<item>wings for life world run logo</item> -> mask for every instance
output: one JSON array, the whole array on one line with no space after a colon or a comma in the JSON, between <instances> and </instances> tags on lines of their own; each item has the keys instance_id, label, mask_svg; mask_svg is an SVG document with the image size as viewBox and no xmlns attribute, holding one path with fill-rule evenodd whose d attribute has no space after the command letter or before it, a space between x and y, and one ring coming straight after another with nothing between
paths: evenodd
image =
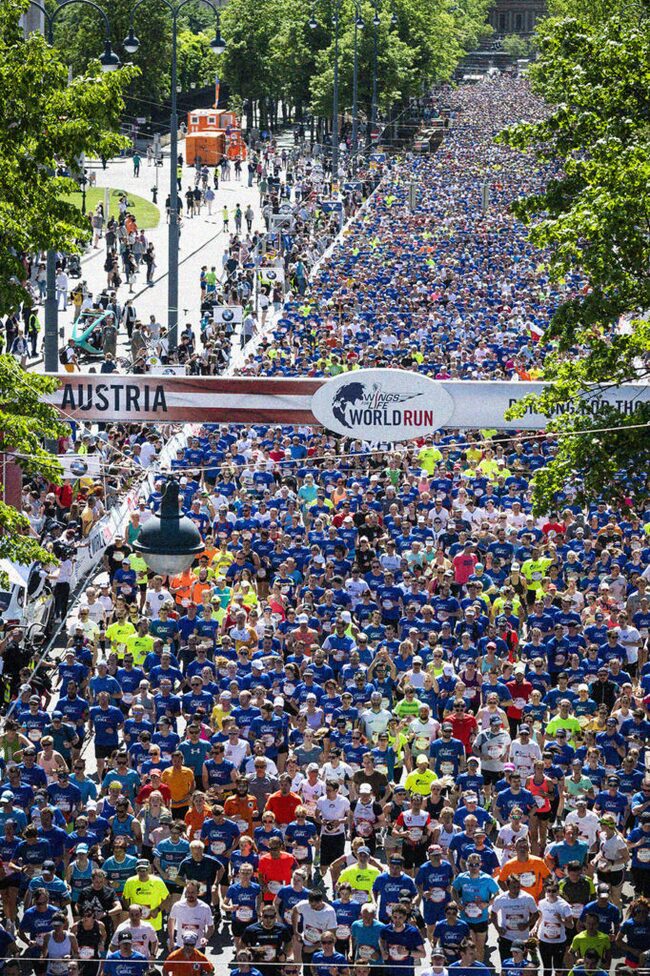
<instances>
[{"instance_id":1,"label":"wings for life world run logo","mask_svg":"<svg viewBox=\"0 0 650 976\"><path fill-rule=\"evenodd\" d=\"M450 417L453 407L451 397L438 384L419 374L389 370L366 370L339 375L322 386L313 397L312 409L317 419L326 427L339 433L374 441L398 441L412 439L437 429Z\"/></svg>"}]
</instances>

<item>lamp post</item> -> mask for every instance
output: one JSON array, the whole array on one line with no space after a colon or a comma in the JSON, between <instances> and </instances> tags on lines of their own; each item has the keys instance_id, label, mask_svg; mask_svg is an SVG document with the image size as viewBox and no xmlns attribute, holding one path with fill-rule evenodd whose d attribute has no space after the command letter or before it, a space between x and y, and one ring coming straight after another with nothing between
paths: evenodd
<instances>
[{"instance_id":1,"label":"lamp post","mask_svg":"<svg viewBox=\"0 0 650 976\"><path fill-rule=\"evenodd\" d=\"M333 7L334 43L334 68L332 114L332 151L331 155L333 180L338 180L339 146L339 126L338 122L339 102L339 35L342 0L335 0ZM358 34L364 27L360 2L355 0L354 43L353 94L352 114L353 118L352 141L353 152L356 158L358 143ZM313 7L309 23L309 27L314 30L318 26Z\"/></svg>"},{"instance_id":2,"label":"lamp post","mask_svg":"<svg viewBox=\"0 0 650 976\"><path fill-rule=\"evenodd\" d=\"M371 113L370 142L372 142L372 134L375 128L377 120L378 77L378 29L381 23L377 4L377 0L375 0L375 10L373 18L373 77L372 88Z\"/></svg>"},{"instance_id":3,"label":"lamp post","mask_svg":"<svg viewBox=\"0 0 650 976\"><path fill-rule=\"evenodd\" d=\"M58 373L58 304L56 294L56 251L51 248L47 250L46 263L46 293L44 321L44 362L46 372ZM104 50L99 59L103 71L114 71L120 67L119 57L112 50L110 35L110 24L107 13L92 0L61 0L56 8L49 11L39 2L31 0L31 5L42 13L45 21L46 37L49 44L53 45L55 19L63 10L75 3L82 3L98 12L103 21L105 30L104 43Z\"/></svg>"},{"instance_id":4,"label":"lamp post","mask_svg":"<svg viewBox=\"0 0 650 976\"><path fill-rule=\"evenodd\" d=\"M194 558L205 548L200 533L195 524L179 511L179 483L175 480L168 480L163 492L159 516L153 516L146 521L133 545L134 549L141 555L149 568L156 574L172 576L180 574L192 565Z\"/></svg>"},{"instance_id":5,"label":"lamp post","mask_svg":"<svg viewBox=\"0 0 650 976\"><path fill-rule=\"evenodd\" d=\"M181 11L191 0L182 0L178 3L174 3L169 0L160 0L170 13L172 22L171 98L170 131L170 195L168 245L168 332L169 354L176 352L178 341L178 292L179 268L178 185L177 181L178 149L177 71L178 18ZM141 45L134 33L134 15L145 0L138 0L132 9L128 36L122 44L128 54L135 54ZM210 47L218 54L223 54L226 44L221 35L219 10L211 0L200 0L214 12L216 20L216 33Z\"/></svg>"},{"instance_id":6,"label":"lamp post","mask_svg":"<svg viewBox=\"0 0 650 976\"><path fill-rule=\"evenodd\" d=\"M355 11L354 40L354 57L353 76L352 135L353 164L355 171L358 149L358 32L364 28L364 24L359 4Z\"/></svg>"}]
</instances>

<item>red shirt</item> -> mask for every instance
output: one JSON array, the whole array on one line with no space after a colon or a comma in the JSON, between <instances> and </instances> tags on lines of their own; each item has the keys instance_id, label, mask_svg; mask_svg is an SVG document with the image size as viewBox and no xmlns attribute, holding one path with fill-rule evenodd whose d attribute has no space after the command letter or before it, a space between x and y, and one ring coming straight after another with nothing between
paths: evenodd
<instances>
[{"instance_id":1,"label":"red shirt","mask_svg":"<svg viewBox=\"0 0 650 976\"><path fill-rule=\"evenodd\" d=\"M517 720L522 718L523 714L523 706L521 702L524 704L528 703L533 687L531 683L525 680L520 683L513 679L505 684L512 697L512 703L507 706L506 713L509 717Z\"/></svg>"},{"instance_id":2,"label":"red shirt","mask_svg":"<svg viewBox=\"0 0 650 976\"><path fill-rule=\"evenodd\" d=\"M462 715L453 715L445 719L446 722L450 722L453 728L453 737L459 740L463 743L466 752L470 751L472 737L476 731L478 727L475 717L472 714L466 713Z\"/></svg>"},{"instance_id":3,"label":"red shirt","mask_svg":"<svg viewBox=\"0 0 650 976\"><path fill-rule=\"evenodd\" d=\"M136 802L141 806L155 789L162 794L165 805L169 807L171 804L171 792L169 786L161 781L156 788L150 782L142 787L136 797Z\"/></svg>"},{"instance_id":4,"label":"red shirt","mask_svg":"<svg viewBox=\"0 0 650 976\"><path fill-rule=\"evenodd\" d=\"M273 900L280 887L291 883L292 872L297 866L297 862L293 856L287 852L280 852L279 858L273 858L270 853L262 855L259 860L258 874L263 887L263 899L268 902Z\"/></svg>"},{"instance_id":5,"label":"red shirt","mask_svg":"<svg viewBox=\"0 0 650 976\"><path fill-rule=\"evenodd\" d=\"M466 584L473 572L475 566L478 561L478 557L473 553L470 552L466 553L459 553L453 560L453 565L455 582L462 585Z\"/></svg>"},{"instance_id":6,"label":"red shirt","mask_svg":"<svg viewBox=\"0 0 650 976\"><path fill-rule=\"evenodd\" d=\"M292 822L294 818L296 808L303 803L301 797L291 791L285 796L279 790L268 797L265 807L265 810L275 814L277 824L282 824L286 825Z\"/></svg>"}]
</instances>

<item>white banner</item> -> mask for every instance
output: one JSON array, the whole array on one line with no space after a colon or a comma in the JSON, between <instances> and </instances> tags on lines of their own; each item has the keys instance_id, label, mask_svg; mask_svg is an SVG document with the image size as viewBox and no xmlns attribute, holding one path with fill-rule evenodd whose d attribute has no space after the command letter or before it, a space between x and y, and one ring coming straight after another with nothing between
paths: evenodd
<instances>
[{"instance_id":1,"label":"white banner","mask_svg":"<svg viewBox=\"0 0 650 976\"><path fill-rule=\"evenodd\" d=\"M63 470L63 477L67 478L80 479L84 477L99 478L101 471L101 459L100 455L67 453L69 454L60 455L57 459L60 463Z\"/></svg>"},{"instance_id":2,"label":"white banner","mask_svg":"<svg viewBox=\"0 0 650 976\"><path fill-rule=\"evenodd\" d=\"M212 311L212 317L215 323L225 324L223 323L237 324L242 322L243 314L243 308L240 306L226 306L214 305Z\"/></svg>"}]
</instances>

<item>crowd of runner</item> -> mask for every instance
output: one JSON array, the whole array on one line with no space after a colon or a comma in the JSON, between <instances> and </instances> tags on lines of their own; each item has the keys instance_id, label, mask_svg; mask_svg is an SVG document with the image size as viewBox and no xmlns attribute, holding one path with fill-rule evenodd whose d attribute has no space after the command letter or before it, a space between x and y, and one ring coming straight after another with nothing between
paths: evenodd
<instances>
[{"instance_id":1,"label":"crowd of runner","mask_svg":"<svg viewBox=\"0 0 650 976\"><path fill-rule=\"evenodd\" d=\"M172 463L184 508L201 532L206 547L191 569L170 578L151 573L132 546L142 526L159 508L166 483L163 475L105 551L102 572L65 617L67 644L54 673L58 697L40 694L28 669L14 676L15 702L0 739L4 781L0 785L1 957L23 954L38 974L142 976L154 958L173 976L212 971L211 949L233 947L236 976L332 976L427 972L460 976L471 972L600 974L614 965L643 968L650 945L649 596L648 510L615 509L603 498L581 511L569 485L544 518L531 514L530 480L553 452L552 440L445 430L398 451L345 442L317 429L257 426L196 428ZM544 354L543 330L557 300L537 255L507 212L507 202L544 179L529 160L494 147L490 139L505 123L540 111L523 82L504 79L452 94L453 125L439 157L399 161L295 306L248 359L253 373L334 373L353 365L400 365L441 375L493 378L535 373ZM109 429L101 450L116 436L126 465L155 464L155 432ZM481 188L489 164L496 200L480 214ZM410 216L406 202L410 180L417 180L421 209ZM72 490L53 504L65 510L76 504ZM11 633L1 647L5 662L14 659Z\"/></svg>"}]
</instances>

